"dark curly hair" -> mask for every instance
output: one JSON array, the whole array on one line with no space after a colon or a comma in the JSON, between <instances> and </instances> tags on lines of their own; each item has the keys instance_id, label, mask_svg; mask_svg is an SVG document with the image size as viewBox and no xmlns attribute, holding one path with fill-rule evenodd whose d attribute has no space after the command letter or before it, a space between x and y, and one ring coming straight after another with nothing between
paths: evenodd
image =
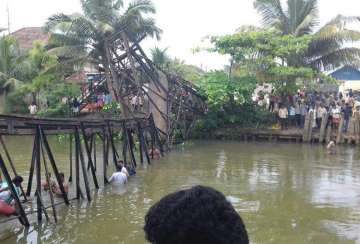
<instances>
[{"instance_id":1,"label":"dark curly hair","mask_svg":"<svg viewBox=\"0 0 360 244\"><path fill-rule=\"evenodd\" d=\"M157 203L151 207L146 216L144 230L148 241L155 244L249 244L247 232L244 224L241 218L230 203L228 202L223 194L209 187L200 186L196 186L190 189L179 191L168 195L163 198Z\"/></svg>"}]
</instances>

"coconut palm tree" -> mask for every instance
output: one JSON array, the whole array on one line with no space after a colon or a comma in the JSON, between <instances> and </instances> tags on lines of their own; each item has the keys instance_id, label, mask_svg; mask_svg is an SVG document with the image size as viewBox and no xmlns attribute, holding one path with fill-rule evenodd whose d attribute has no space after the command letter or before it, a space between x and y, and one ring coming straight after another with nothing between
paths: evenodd
<instances>
[{"instance_id":1,"label":"coconut palm tree","mask_svg":"<svg viewBox=\"0 0 360 244\"><path fill-rule=\"evenodd\" d=\"M161 68L166 68L171 60L167 53L168 48L161 49L158 47L153 47L155 48L151 49L151 59L153 63L157 66Z\"/></svg>"},{"instance_id":2,"label":"coconut palm tree","mask_svg":"<svg viewBox=\"0 0 360 244\"><path fill-rule=\"evenodd\" d=\"M288 34L298 36L309 35L313 35L313 40L310 44L309 50L303 59L304 63L308 64L318 70L330 70L343 65L351 65L358 64L360 56L360 49L352 47L344 47L344 43L353 43L360 40L360 32L348 29L347 24L354 21L359 21L360 17L347 17L339 15L315 32L315 29L319 27L318 0L288 0L285 6L281 3L281 0L255 0L254 5L262 17L262 22L265 27L272 27L277 29L283 34Z\"/></svg>"},{"instance_id":3,"label":"coconut palm tree","mask_svg":"<svg viewBox=\"0 0 360 244\"><path fill-rule=\"evenodd\" d=\"M111 73L111 68L109 49L109 43L115 40L121 40L125 49L129 49L129 43L135 41L144 35L159 38L162 31L155 25L154 19L147 16L156 12L151 0L134 0L125 7L122 0L81 0L83 14L75 14L71 15L59 14L53 16L49 18L44 29L52 33L49 45L53 52L62 58L64 64L71 65L89 62L101 67L105 70L108 87L114 98L117 84L112 82Z\"/></svg>"},{"instance_id":4,"label":"coconut palm tree","mask_svg":"<svg viewBox=\"0 0 360 244\"><path fill-rule=\"evenodd\" d=\"M19 79L24 73L22 62L22 56L21 56L17 42L15 38L10 36L5 36L0 38L0 90L4 91L8 91L13 88L20 86L23 83Z\"/></svg>"}]
</instances>

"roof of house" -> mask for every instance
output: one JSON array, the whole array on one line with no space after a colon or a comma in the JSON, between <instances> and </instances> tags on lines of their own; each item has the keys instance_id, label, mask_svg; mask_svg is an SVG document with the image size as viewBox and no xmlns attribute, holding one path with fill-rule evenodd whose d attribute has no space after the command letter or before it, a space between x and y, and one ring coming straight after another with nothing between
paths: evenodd
<instances>
[{"instance_id":1,"label":"roof of house","mask_svg":"<svg viewBox=\"0 0 360 244\"><path fill-rule=\"evenodd\" d=\"M342 81L347 81L360 80L360 71L356 68L349 66L345 66L337 70L329 75L336 79Z\"/></svg>"},{"instance_id":2,"label":"roof of house","mask_svg":"<svg viewBox=\"0 0 360 244\"><path fill-rule=\"evenodd\" d=\"M21 49L26 49L24 50L31 49L33 45L34 41L38 40L46 42L49 40L50 36L49 34L44 33L43 29L40 27L27 27L20 29L10 34L16 38Z\"/></svg>"}]
</instances>

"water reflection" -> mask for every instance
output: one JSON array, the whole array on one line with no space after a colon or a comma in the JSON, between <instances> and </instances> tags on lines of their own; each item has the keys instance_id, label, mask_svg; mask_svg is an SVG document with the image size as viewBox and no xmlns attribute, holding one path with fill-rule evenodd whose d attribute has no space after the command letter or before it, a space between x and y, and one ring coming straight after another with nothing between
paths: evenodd
<instances>
[{"instance_id":1,"label":"water reflection","mask_svg":"<svg viewBox=\"0 0 360 244\"><path fill-rule=\"evenodd\" d=\"M360 163L358 150L354 148L338 148L338 154L331 157L327 156L323 147L297 144L238 143L232 142L197 142L179 148L166 157L150 166L140 168L137 174L126 187L121 189L112 187L103 188L94 194L92 203L82 202L72 202L71 207L59 206L59 225L47 224L32 227L27 233L17 225L1 226L2 230L7 229L0 238L3 243L127 243L144 244L144 234L142 230L144 216L151 205L168 193L197 184L209 185L223 192L245 220L252 243L360 243ZM28 168L27 152L30 144L13 144L8 147L16 153L16 162L20 172L26 175ZM68 172L67 144L61 145L53 141L55 155L62 171ZM98 162L101 162L101 152L98 152ZM102 172L98 172L99 180Z\"/></svg>"}]
</instances>

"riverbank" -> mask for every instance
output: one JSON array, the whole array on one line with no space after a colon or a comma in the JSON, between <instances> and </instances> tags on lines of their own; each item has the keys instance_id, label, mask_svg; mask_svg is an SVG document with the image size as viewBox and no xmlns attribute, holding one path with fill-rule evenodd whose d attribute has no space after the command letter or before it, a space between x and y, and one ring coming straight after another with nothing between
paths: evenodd
<instances>
[{"instance_id":1,"label":"riverbank","mask_svg":"<svg viewBox=\"0 0 360 244\"><path fill-rule=\"evenodd\" d=\"M329 143L330 141L334 141L338 144L360 145L360 119L358 114L357 114L349 120L348 126L346 132L343 130L345 122L342 117L338 126L334 126L327 122L329 114L323 116L320 129L313 128L311 123L308 121L313 121L308 117L313 115L312 114L306 117L304 129L300 129L295 127L291 127L286 130L282 130L277 126L275 125L271 128L245 128L238 126L229 127L216 129L194 134L194 139L211 140L224 140L247 141L267 141L274 142L278 141L312 143Z\"/></svg>"}]
</instances>

